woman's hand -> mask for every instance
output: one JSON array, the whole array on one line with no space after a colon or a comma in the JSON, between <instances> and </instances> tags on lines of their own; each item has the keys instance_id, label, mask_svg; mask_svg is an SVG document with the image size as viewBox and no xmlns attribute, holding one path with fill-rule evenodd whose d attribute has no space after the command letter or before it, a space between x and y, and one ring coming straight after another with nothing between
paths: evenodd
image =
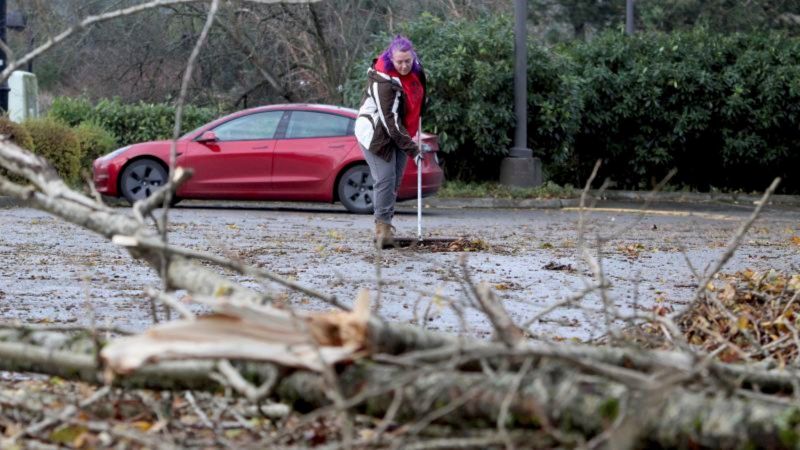
<instances>
[{"instance_id":1,"label":"woman's hand","mask_svg":"<svg viewBox=\"0 0 800 450\"><path fill-rule=\"evenodd\" d=\"M420 166L423 159L423 152L420 150L422 149L417 148L417 149L414 156L414 160L418 168Z\"/></svg>"}]
</instances>

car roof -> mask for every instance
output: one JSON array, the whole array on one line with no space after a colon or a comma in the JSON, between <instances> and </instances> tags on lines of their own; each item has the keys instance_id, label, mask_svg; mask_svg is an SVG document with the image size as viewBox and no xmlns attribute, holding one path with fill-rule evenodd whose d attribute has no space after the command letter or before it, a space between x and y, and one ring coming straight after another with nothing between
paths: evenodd
<instances>
[{"instance_id":1,"label":"car roof","mask_svg":"<svg viewBox=\"0 0 800 450\"><path fill-rule=\"evenodd\" d=\"M334 112L344 113L348 115L357 115L357 110L350 108L340 106L323 104L301 103L288 103L284 104L266 105L241 111L239 112L249 112L273 110L277 109L292 110L312 110Z\"/></svg>"}]
</instances>

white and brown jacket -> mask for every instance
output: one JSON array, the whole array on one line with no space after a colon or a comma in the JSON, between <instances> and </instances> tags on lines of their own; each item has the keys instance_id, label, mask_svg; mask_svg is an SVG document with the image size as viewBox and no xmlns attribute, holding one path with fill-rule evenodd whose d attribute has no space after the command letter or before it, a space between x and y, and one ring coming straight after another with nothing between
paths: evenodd
<instances>
[{"instance_id":1,"label":"white and brown jacket","mask_svg":"<svg viewBox=\"0 0 800 450\"><path fill-rule=\"evenodd\" d=\"M386 160L390 160L393 149L397 148L412 156L419 151L417 146L403 124L404 105L405 97L401 81L398 77L394 77L375 69L374 65L367 71L368 77L368 84L360 106L358 117L355 124L355 136L360 144L374 154ZM419 77L424 89L425 85L425 79L424 72L420 72ZM423 110L425 100L423 96Z\"/></svg>"}]
</instances>

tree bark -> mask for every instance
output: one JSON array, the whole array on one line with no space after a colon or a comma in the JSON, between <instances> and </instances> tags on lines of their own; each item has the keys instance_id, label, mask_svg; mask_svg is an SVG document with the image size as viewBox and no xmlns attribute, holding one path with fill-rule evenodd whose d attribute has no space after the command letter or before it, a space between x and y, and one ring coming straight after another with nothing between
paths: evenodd
<instances>
[{"instance_id":1,"label":"tree bark","mask_svg":"<svg viewBox=\"0 0 800 450\"><path fill-rule=\"evenodd\" d=\"M397 391L403 396L395 419L411 422L425 418L460 429L495 426L502 414L507 428L538 429L545 423L552 423L564 432L576 433L589 440L605 433L618 438L610 429L631 433L624 440L638 446L654 445L676 448L690 442L703 446L721 448L743 447L755 443L760 447L783 448L795 445L800 434L800 407L764 398L746 398L723 391L669 387L660 392L635 389L601 376L588 375L567 362L544 357L520 382L518 391L513 389L517 373L506 370L489 375L481 372L467 372L438 365L424 365L414 368L378 363L368 359L340 367L338 382L348 406L375 417L382 417L390 408ZM144 367L129 374L109 377L81 340L42 335L34 337L35 341L70 342L70 346L85 349L81 353L16 342L0 342L0 370L42 373L97 384L111 382L116 386L130 388L215 390L220 386L210 376L214 369L213 361L186 361L162 363ZM322 374L285 369L276 390L279 399L301 412L330 405L330 384ZM265 382L268 373L264 363L239 362L235 365L245 378L254 383ZM437 410L447 412L435 417Z\"/></svg>"},{"instance_id":2,"label":"tree bark","mask_svg":"<svg viewBox=\"0 0 800 450\"><path fill-rule=\"evenodd\" d=\"M722 393L695 392L679 387L660 394L637 395L625 386L601 378L575 374L574 369L560 364L546 364L525 377L518 392L512 396L505 427L538 428L542 422L542 414L562 431L574 431L590 439L609 429L616 420L633 420L638 425L626 441L637 447L656 445L664 447L682 447L693 444L714 448L740 448L753 445L763 448L787 448L797 446L800 429L800 407L793 405L779 405L768 402L729 396ZM399 389L404 398L397 416L400 421L419 419L437 408L459 402L460 406L437 421L459 428L491 426L497 423L504 400L509 393L515 374L503 373L490 377L483 374L439 371L415 376ZM341 387L350 399L374 389L381 393L367 399L359 409L366 414L383 417L393 400L393 392L385 387L397 385L404 372L394 367L371 364L358 364L347 368L340 376ZM282 401L289 401L297 409L330 404L326 394L326 384L320 375L298 372L283 379L277 390Z\"/></svg>"}]
</instances>

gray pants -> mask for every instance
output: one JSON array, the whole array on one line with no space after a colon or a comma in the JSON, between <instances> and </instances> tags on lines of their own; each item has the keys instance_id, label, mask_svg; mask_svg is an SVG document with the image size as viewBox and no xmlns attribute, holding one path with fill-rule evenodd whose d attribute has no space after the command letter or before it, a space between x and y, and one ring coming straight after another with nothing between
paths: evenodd
<instances>
[{"instance_id":1,"label":"gray pants","mask_svg":"<svg viewBox=\"0 0 800 450\"><path fill-rule=\"evenodd\" d=\"M370 169L371 175L374 181L373 194L374 213L375 221L391 224L397 196L397 191L402 179L408 159L407 155L401 150L395 149L389 161L387 161L372 153L367 149L360 145L362 151Z\"/></svg>"}]
</instances>

